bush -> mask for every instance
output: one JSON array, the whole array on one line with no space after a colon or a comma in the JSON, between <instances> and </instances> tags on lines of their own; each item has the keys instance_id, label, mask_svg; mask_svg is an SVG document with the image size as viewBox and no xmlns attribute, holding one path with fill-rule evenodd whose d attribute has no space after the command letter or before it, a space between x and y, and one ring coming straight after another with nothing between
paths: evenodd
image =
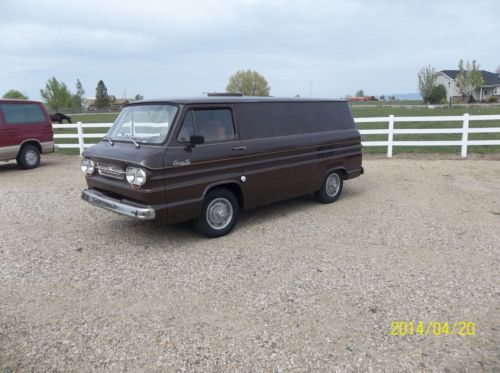
<instances>
[{"instance_id":1,"label":"bush","mask_svg":"<svg viewBox=\"0 0 500 373\"><path fill-rule=\"evenodd\" d=\"M488 102L490 103L494 103L498 102L498 100L496 96L491 96L490 98L489 96Z\"/></svg>"},{"instance_id":2,"label":"bush","mask_svg":"<svg viewBox=\"0 0 500 373\"><path fill-rule=\"evenodd\" d=\"M442 99L441 97L440 104L443 105L447 105L448 103L447 99L444 97Z\"/></svg>"},{"instance_id":3,"label":"bush","mask_svg":"<svg viewBox=\"0 0 500 373\"><path fill-rule=\"evenodd\" d=\"M432 104L436 104L440 103L443 98L446 102L446 88L441 83L440 85L433 87L430 96L426 98L426 101L430 102Z\"/></svg>"}]
</instances>

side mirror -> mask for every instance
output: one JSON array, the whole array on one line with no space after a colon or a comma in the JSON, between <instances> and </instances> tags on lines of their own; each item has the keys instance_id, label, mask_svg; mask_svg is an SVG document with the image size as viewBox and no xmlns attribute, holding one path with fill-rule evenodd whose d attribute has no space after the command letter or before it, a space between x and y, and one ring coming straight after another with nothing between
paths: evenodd
<instances>
[{"instance_id":1,"label":"side mirror","mask_svg":"<svg viewBox=\"0 0 500 373\"><path fill-rule=\"evenodd\" d=\"M202 144L205 142L204 137L205 136L197 135L192 135L190 138L189 144L193 147L196 145Z\"/></svg>"},{"instance_id":2,"label":"side mirror","mask_svg":"<svg viewBox=\"0 0 500 373\"><path fill-rule=\"evenodd\" d=\"M185 150L189 152L191 152L192 148L196 146L197 145L205 143L204 136L196 135L192 135L190 138L189 143L186 144L186 146Z\"/></svg>"}]
</instances>

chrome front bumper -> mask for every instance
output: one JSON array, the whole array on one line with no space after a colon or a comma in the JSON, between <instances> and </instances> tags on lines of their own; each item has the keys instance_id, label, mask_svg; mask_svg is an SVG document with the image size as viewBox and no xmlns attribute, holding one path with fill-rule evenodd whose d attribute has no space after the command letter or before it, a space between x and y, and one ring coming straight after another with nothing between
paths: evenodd
<instances>
[{"instance_id":1,"label":"chrome front bumper","mask_svg":"<svg viewBox=\"0 0 500 373\"><path fill-rule=\"evenodd\" d=\"M92 189L87 189L82 192L82 199L91 204L114 212L123 215L139 220L153 220L156 216L155 210L151 207L147 206L141 207L130 204L124 203L121 201L107 196L102 193Z\"/></svg>"}]
</instances>

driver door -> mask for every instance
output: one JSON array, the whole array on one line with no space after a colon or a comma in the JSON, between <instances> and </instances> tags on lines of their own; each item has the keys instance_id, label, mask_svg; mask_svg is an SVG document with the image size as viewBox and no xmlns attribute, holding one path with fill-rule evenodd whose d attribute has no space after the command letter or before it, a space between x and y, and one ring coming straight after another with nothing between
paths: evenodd
<instances>
[{"instance_id":1,"label":"driver door","mask_svg":"<svg viewBox=\"0 0 500 373\"><path fill-rule=\"evenodd\" d=\"M243 174L246 151L245 147L240 140L238 129L235 124L233 105L205 105L197 107L189 107L185 109L181 125L177 130L165 155L164 161L165 173L166 198L170 222L197 216L201 210L204 195L208 187L222 181L238 181ZM190 136L204 136L204 143L192 147L189 143Z\"/></svg>"}]
</instances>

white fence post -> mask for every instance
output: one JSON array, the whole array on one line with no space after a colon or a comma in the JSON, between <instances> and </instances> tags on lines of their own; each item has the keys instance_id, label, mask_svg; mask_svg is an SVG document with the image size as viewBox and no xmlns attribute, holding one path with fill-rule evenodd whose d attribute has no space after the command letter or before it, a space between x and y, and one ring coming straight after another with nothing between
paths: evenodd
<instances>
[{"instance_id":1,"label":"white fence post","mask_svg":"<svg viewBox=\"0 0 500 373\"><path fill-rule=\"evenodd\" d=\"M470 114L466 113L463 116L463 130L462 135L461 156L464 158L468 157L467 156L468 144L468 140L469 120L469 115Z\"/></svg>"},{"instance_id":2,"label":"white fence post","mask_svg":"<svg viewBox=\"0 0 500 373\"><path fill-rule=\"evenodd\" d=\"M388 134L387 154L387 157L392 157L393 151L393 141L394 121L394 115L389 115Z\"/></svg>"},{"instance_id":3,"label":"white fence post","mask_svg":"<svg viewBox=\"0 0 500 373\"><path fill-rule=\"evenodd\" d=\"M83 133L82 122L77 122L77 127L78 141L80 153L80 157L81 156L84 150L84 142Z\"/></svg>"}]
</instances>

